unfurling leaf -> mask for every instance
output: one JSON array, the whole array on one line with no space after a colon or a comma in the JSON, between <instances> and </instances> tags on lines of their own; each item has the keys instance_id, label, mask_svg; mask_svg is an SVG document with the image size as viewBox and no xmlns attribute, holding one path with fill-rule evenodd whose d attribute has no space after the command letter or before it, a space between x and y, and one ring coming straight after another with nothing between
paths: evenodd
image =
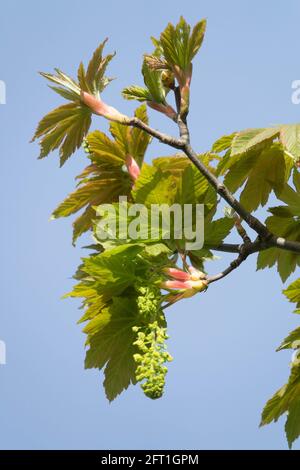
<instances>
[{"instance_id":1,"label":"unfurling leaf","mask_svg":"<svg viewBox=\"0 0 300 470\"><path fill-rule=\"evenodd\" d=\"M89 64L86 73L82 62L79 66L78 73L78 81L76 81L58 69L55 69L56 75L44 73L40 75L59 86L51 87L55 92L72 103L59 107L47 114L40 122L34 135L33 140L39 138L41 149L40 158L46 157L50 152L59 148L60 160L61 167L65 162L81 145L88 131L91 124L91 117L92 113L100 114L108 119L115 120L122 122L127 119L116 110L103 102L100 98L100 94L111 80L104 75L107 65L115 54L111 54L104 57L102 55L103 49L106 42L105 40L96 50Z\"/></svg>"},{"instance_id":2,"label":"unfurling leaf","mask_svg":"<svg viewBox=\"0 0 300 470\"><path fill-rule=\"evenodd\" d=\"M130 159L136 161L141 165L143 161L146 150L150 141L150 137L143 131L139 129L133 129L115 122L110 124L110 132L113 138L112 139L102 132L98 131L94 131L87 136L85 144L91 164L78 176L79 182L76 190L72 193L57 207L53 213L53 218L66 217L75 213L82 209L85 209L82 215L74 221L73 244L80 235L92 228L93 221L96 215L95 211L95 207L101 204L109 203L117 201L119 196L126 196L130 197L130 193L134 180L129 172L124 172L123 167ZM142 105L135 111L135 115L145 122L148 122L145 106ZM136 163L135 173L137 176L138 170L138 166Z\"/></svg>"},{"instance_id":3,"label":"unfurling leaf","mask_svg":"<svg viewBox=\"0 0 300 470\"><path fill-rule=\"evenodd\" d=\"M176 111L166 102L166 97L169 90L165 86L163 82L163 73L160 71L150 69L147 60L143 62L142 72L146 89L138 86L133 86L123 89L122 94L125 99L132 100L132 99L147 103L150 107L164 114L170 118L176 121Z\"/></svg>"}]
</instances>

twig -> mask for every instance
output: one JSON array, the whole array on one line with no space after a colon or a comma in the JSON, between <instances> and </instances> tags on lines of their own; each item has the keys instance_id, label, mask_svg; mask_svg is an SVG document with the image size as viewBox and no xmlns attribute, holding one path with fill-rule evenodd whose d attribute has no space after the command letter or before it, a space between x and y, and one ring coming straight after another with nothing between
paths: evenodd
<instances>
[{"instance_id":1,"label":"twig","mask_svg":"<svg viewBox=\"0 0 300 470\"><path fill-rule=\"evenodd\" d=\"M247 243L251 243L251 240L246 231L242 225L242 221L240 217L238 217L235 213L234 217L235 221L235 226L237 230L238 233L242 239L245 244Z\"/></svg>"},{"instance_id":2,"label":"twig","mask_svg":"<svg viewBox=\"0 0 300 470\"><path fill-rule=\"evenodd\" d=\"M240 248L240 252L238 257L230 263L230 265L223 271L217 274L212 276L208 276L207 279L208 284L215 282L225 277L242 264L253 251L252 252L253 247L253 243L251 241L250 243L246 242L247 243L242 244Z\"/></svg>"}]
</instances>

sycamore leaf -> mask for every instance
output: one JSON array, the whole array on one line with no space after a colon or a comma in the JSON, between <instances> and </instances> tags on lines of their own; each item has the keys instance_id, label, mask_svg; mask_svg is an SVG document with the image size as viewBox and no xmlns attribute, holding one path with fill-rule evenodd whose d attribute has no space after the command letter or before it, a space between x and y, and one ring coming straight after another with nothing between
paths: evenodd
<instances>
[{"instance_id":1,"label":"sycamore leaf","mask_svg":"<svg viewBox=\"0 0 300 470\"><path fill-rule=\"evenodd\" d=\"M292 368L290 377L288 383L278 390L275 394L267 403L262 413L261 426L271 423L273 421L277 421L283 414L288 413L288 415L285 428L289 446L291 449L293 441L298 438L300 434L300 410L299 406L300 388L300 366L294 366Z\"/></svg>"},{"instance_id":2,"label":"sycamore leaf","mask_svg":"<svg viewBox=\"0 0 300 470\"><path fill-rule=\"evenodd\" d=\"M115 122L110 124L110 132L114 139L111 139L104 133L100 131L95 131L89 134L86 139L86 145L91 163L77 178L79 182L75 191L68 196L55 210L52 215L53 218L66 217L84 208L84 211L75 221L73 225L73 243L75 243L77 238L85 232L91 229L96 214L94 207L107 203L111 203L117 201L119 196L130 196L131 188L133 184L129 174L123 170L127 155L131 155L140 164L142 163L145 153L150 141L150 137L143 131L139 129L132 129ZM148 122L146 107L142 105L135 111L135 115L140 118L143 122Z\"/></svg>"},{"instance_id":3,"label":"sycamore leaf","mask_svg":"<svg viewBox=\"0 0 300 470\"><path fill-rule=\"evenodd\" d=\"M152 138L147 133L142 130L138 128L131 128L130 131L129 148L129 152L135 159L140 167L144 159L145 154L149 144ZM148 124L148 120L147 109L145 105L143 105L136 109L135 113L135 117L136 117L146 124Z\"/></svg>"},{"instance_id":4,"label":"sycamore leaf","mask_svg":"<svg viewBox=\"0 0 300 470\"><path fill-rule=\"evenodd\" d=\"M112 202L118 194L128 193L129 185L126 176L121 170L117 171L116 170L103 172L93 178L88 179L87 181L74 192L67 197L63 203L61 203L53 213L53 218L66 217L76 212L86 206L94 206L106 203Z\"/></svg>"},{"instance_id":5,"label":"sycamore leaf","mask_svg":"<svg viewBox=\"0 0 300 470\"><path fill-rule=\"evenodd\" d=\"M146 86L149 91L151 99L148 101L152 101L156 103L166 104L166 92L162 82L161 71L150 70L146 62L144 61L142 69L143 76L144 78L144 82Z\"/></svg>"},{"instance_id":6,"label":"sycamore leaf","mask_svg":"<svg viewBox=\"0 0 300 470\"><path fill-rule=\"evenodd\" d=\"M185 157L175 157L159 158L154 160L154 166L143 165L142 170L135 184L133 195L135 202L148 205L153 204L165 204L172 205L173 203L186 204L204 203L209 210L216 205L216 196L207 181L193 166Z\"/></svg>"},{"instance_id":7,"label":"sycamore leaf","mask_svg":"<svg viewBox=\"0 0 300 470\"><path fill-rule=\"evenodd\" d=\"M127 87L125 87L122 91L122 95L125 99L130 100L136 100L141 102L150 101L151 99L151 95L148 89L135 85Z\"/></svg>"},{"instance_id":8,"label":"sycamore leaf","mask_svg":"<svg viewBox=\"0 0 300 470\"><path fill-rule=\"evenodd\" d=\"M136 99L140 101L147 101L148 105L158 111L162 112L170 118L176 120L177 114L173 108L166 103L166 95L174 86L176 78L180 88L180 114L185 117L188 113L189 101L189 91L192 72L192 60L198 51L203 41L207 21L203 20L196 24L191 33L191 28L181 16L179 23L175 26L170 23L162 33L159 40L152 38L155 48L153 55L145 55L142 70L144 81L146 88L135 86L128 87L123 90L123 97L127 99Z\"/></svg>"},{"instance_id":9,"label":"sycamore leaf","mask_svg":"<svg viewBox=\"0 0 300 470\"><path fill-rule=\"evenodd\" d=\"M287 287L283 292L290 302L295 303L296 303L296 308L295 313L299 313L300 315L300 278L299 278Z\"/></svg>"},{"instance_id":10,"label":"sycamore leaf","mask_svg":"<svg viewBox=\"0 0 300 470\"><path fill-rule=\"evenodd\" d=\"M215 192L198 170L194 166L185 155L180 153L173 156L155 158L152 163L156 167L160 169L164 172L170 173L176 178L177 182L178 190L176 198L176 202L187 203L203 203L210 209L216 205L217 200ZM210 162L215 159L215 155L208 153L197 156L214 174L214 168L210 166Z\"/></svg>"},{"instance_id":11,"label":"sycamore leaf","mask_svg":"<svg viewBox=\"0 0 300 470\"><path fill-rule=\"evenodd\" d=\"M298 194L299 192L300 194L300 175L299 171L295 168L293 174L293 183Z\"/></svg>"},{"instance_id":12,"label":"sycamore leaf","mask_svg":"<svg viewBox=\"0 0 300 470\"><path fill-rule=\"evenodd\" d=\"M299 160L300 156L300 127L299 123L294 125L280 125L268 128L261 128L247 129L236 133L229 136L225 136L216 141L213 147L213 151L220 152L230 147L230 156L235 157L255 149L262 149L271 145L274 141L278 139L289 156L295 161Z\"/></svg>"},{"instance_id":13,"label":"sycamore leaf","mask_svg":"<svg viewBox=\"0 0 300 470\"><path fill-rule=\"evenodd\" d=\"M295 349L300 348L300 327L293 331L286 337L278 348L277 351L279 351L285 349ZM296 341L296 345L295 343Z\"/></svg>"},{"instance_id":14,"label":"sycamore leaf","mask_svg":"<svg viewBox=\"0 0 300 470\"><path fill-rule=\"evenodd\" d=\"M88 90L95 96L103 91L104 89L111 80L111 79L105 77L105 73L107 66L112 59L115 55L115 53L103 57L103 50L107 40L106 38L98 47L95 51L88 65L87 71L85 77L86 82L88 86Z\"/></svg>"},{"instance_id":15,"label":"sycamore leaf","mask_svg":"<svg viewBox=\"0 0 300 470\"><path fill-rule=\"evenodd\" d=\"M246 130L236 133L232 141L231 148L231 156L239 155L248 151L259 144L272 142L279 134L280 129L278 126L273 128L251 129Z\"/></svg>"},{"instance_id":16,"label":"sycamore leaf","mask_svg":"<svg viewBox=\"0 0 300 470\"><path fill-rule=\"evenodd\" d=\"M300 392L299 394L298 399L293 400L293 401L290 406L286 423L285 428L286 435L289 447L291 450L293 442L300 436Z\"/></svg>"},{"instance_id":17,"label":"sycamore leaf","mask_svg":"<svg viewBox=\"0 0 300 470\"><path fill-rule=\"evenodd\" d=\"M137 86L131 86L123 89L122 94L124 98L130 100L134 99L142 102L146 102L152 108L164 113L169 117L173 119L175 118L176 114L172 107L167 104L166 100L166 96L170 88L165 87L163 81L163 76L161 70L154 70L150 68L146 60L144 60L142 68L142 72L146 88L141 87Z\"/></svg>"},{"instance_id":18,"label":"sycamore leaf","mask_svg":"<svg viewBox=\"0 0 300 470\"><path fill-rule=\"evenodd\" d=\"M164 86L162 80L162 72L159 70L154 70L150 68L146 60L144 60L142 67L142 72L146 88L138 86L131 86L123 89L122 94L124 98L130 100L134 99L143 102L143 101L152 102L160 104L166 105L166 97L167 91Z\"/></svg>"},{"instance_id":19,"label":"sycamore leaf","mask_svg":"<svg viewBox=\"0 0 300 470\"><path fill-rule=\"evenodd\" d=\"M286 393L287 389L287 384L277 391L274 395L266 404L263 410L262 415L260 426L270 424L272 421L277 422L281 415L287 412L290 398L290 394Z\"/></svg>"},{"instance_id":20,"label":"sycamore leaf","mask_svg":"<svg viewBox=\"0 0 300 470\"><path fill-rule=\"evenodd\" d=\"M226 185L233 193L246 182L240 197L241 202L247 210L252 211L258 208L259 204L263 206L267 203L270 194L272 190L281 191L287 178L289 177L289 172L286 171L287 162L284 153L277 144L261 151L252 151L239 157L233 165L229 168L224 181Z\"/></svg>"},{"instance_id":21,"label":"sycamore leaf","mask_svg":"<svg viewBox=\"0 0 300 470\"><path fill-rule=\"evenodd\" d=\"M110 126L110 132L123 153L122 159L125 160L127 155L131 155L135 159L139 166L141 166L143 162L146 151L151 140L151 136L141 129L122 125L122 124L116 122L112 122ZM146 124L148 124L148 118L146 105L140 105L135 111L134 115L139 119Z\"/></svg>"},{"instance_id":22,"label":"sycamore leaf","mask_svg":"<svg viewBox=\"0 0 300 470\"><path fill-rule=\"evenodd\" d=\"M97 329L95 333L89 336L87 342L89 348L86 354L85 368L97 368L101 369L105 367L105 375L104 386L107 398L111 401L131 384L136 384L135 374L136 366L133 356L137 351L137 347L133 344L137 334L133 332L132 328L138 324L138 312L134 300L122 297L122 298L114 298L112 304L101 312L94 320L98 321Z\"/></svg>"},{"instance_id":23,"label":"sycamore leaf","mask_svg":"<svg viewBox=\"0 0 300 470\"><path fill-rule=\"evenodd\" d=\"M237 191L245 182L248 176L255 164L259 157L259 153L251 151L241 157L239 156L233 160L228 153L225 156L220 162L218 166L218 174L226 174L224 182L233 193Z\"/></svg>"},{"instance_id":24,"label":"sycamore leaf","mask_svg":"<svg viewBox=\"0 0 300 470\"><path fill-rule=\"evenodd\" d=\"M264 206L267 202L272 189L281 190L285 182L285 159L282 151L275 147L268 150L264 150L259 156L251 170L248 174L247 182L241 194L240 203L250 211L255 210L260 205Z\"/></svg>"},{"instance_id":25,"label":"sycamore leaf","mask_svg":"<svg viewBox=\"0 0 300 470\"><path fill-rule=\"evenodd\" d=\"M229 235L234 225L234 218L225 217L211 221L209 216L205 218L204 225L204 247L200 250L195 250L189 254L194 266L197 267L196 265L197 261L198 263L199 270L202 266L204 262L200 259L207 258L212 258L213 256L212 251L211 253L210 248L217 246L223 243L224 239Z\"/></svg>"},{"instance_id":26,"label":"sycamore leaf","mask_svg":"<svg viewBox=\"0 0 300 470\"><path fill-rule=\"evenodd\" d=\"M133 261L138 253L142 251L142 247L135 245L122 245L89 258L84 258L81 270L92 279L95 279L98 293L101 294L108 291L115 295L119 294L132 282L135 277L135 264Z\"/></svg>"},{"instance_id":27,"label":"sycamore leaf","mask_svg":"<svg viewBox=\"0 0 300 470\"><path fill-rule=\"evenodd\" d=\"M39 142L41 147L40 158L46 157L50 152L59 148L60 162L61 167L66 161L81 145L88 131L91 124L91 117L92 113L91 109L82 102L81 97L83 92L90 94L99 99L99 94L109 82L111 80L104 76L107 65L114 55L109 55L104 58L102 56L103 48L106 40L96 50L86 72L82 63L79 65L78 74L78 81L76 81L58 69L55 69L56 75L45 73L41 73L42 76L59 86L51 87L55 92L72 103L70 103L59 107L47 114L40 122L32 140L39 138Z\"/></svg>"},{"instance_id":28,"label":"sycamore leaf","mask_svg":"<svg viewBox=\"0 0 300 470\"><path fill-rule=\"evenodd\" d=\"M69 157L81 146L82 142L88 131L91 123L91 113L88 107L75 102L58 107L49 113L40 121L35 134L34 139L41 137L40 144L41 149L39 158L44 158L52 151L60 147L60 165L62 166Z\"/></svg>"},{"instance_id":29,"label":"sycamore leaf","mask_svg":"<svg viewBox=\"0 0 300 470\"><path fill-rule=\"evenodd\" d=\"M85 312L79 322L88 321L83 330L87 335L86 343L88 347L85 363L85 368L104 368L104 386L107 397L110 401L128 387L130 383L136 384L136 362L133 354L140 352L136 343L137 337L137 331L147 329L153 319L153 315L159 315L158 321L165 326L165 320L160 308L161 298L160 290L157 284L164 278L159 272L168 260L169 250L162 242L146 247L142 244L136 245L125 244L103 252L99 254L95 253L84 259L75 277L80 281L68 296L84 298L83 305ZM150 307L153 308L149 317L147 312ZM144 288L149 285L149 292ZM154 292L155 298L151 297Z\"/></svg>"},{"instance_id":30,"label":"sycamore leaf","mask_svg":"<svg viewBox=\"0 0 300 470\"><path fill-rule=\"evenodd\" d=\"M299 208L300 206L300 195L291 187L286 183L281 191L276 191L276 196L288 205L284 206L279 206L268 209L273 215L267 218L265 223L270 232L280 237L295 241L300 242L300 222L299 218L300 214ZM300 266L300 258L299 254L275 248L270 248L260 252L257 259L257 269L263 269L266 267L271 267L277 264L277 269L283 282L294 272L297 266ZM298 177L298 173L294 171L294 184L297 189Z\"/></svg>"},{"instance_id":31,"label":"sycamore leaf","mask_svg":"<svg viewBox=\"0 0 300 470\"><path fill-rule=\"evenodd\" d=\"M206 20L202 20L196 24L191 33L191 28L187 23L183 17L181 17L178 24L175 27L173 24L169 23L165 30L161 34L159 42L163 55L168 64L173 67L177 66L185 72L188 68L193 58L194 58L202 44L204 37L206 26Z\"/></svg>"},{"instance_id":32,"label":"sycamore leaf","mask_svg":"<svg viewBox=\"0 0 300 470\"><path fill-rule=\"evenodd\" d=\"M73 229L72 244L75 245L78 238L86 232L91 229L95 213L93 206L88 206L80 216L76 218L72 225Z\"/></svg>"},{"instance_id":33,"label":"sycamore leaf","mask_svg":"<svg viewBox=\"0 0 300 470\"><path fill-rule=\"evenodd\" d=\"M176 176L180 176L186 167L188 167L191 163L189 160L184 154L179 153L174 155L165 157L160 157L154 158L152 162L154 166L161 169L162 171L166 171Z\"/></svg>"},{"instance_id":34,"label":"sycamore leaf","mask_svg":"<svg viewBox=\"0 0 300 470\"><path fill-rule=\"evenodd\" d=\"M277 191L276 194L278 198L279 199L287 204L287 208L286 206L280 206L281 208L284 207L286 211L287 209L290 216L300 216L300 193L295 191L292 187L287 184L285 184L282 189L281 191ZM295 177L294 180L295 182Z\"/></svg>"},{"instance_id":35,"label":"sycamore leaf","mask_svg":"<svg viewBox=\"0 0 300 470\"><path fill-rule=\"evenodd\" d=\"M229 234L234 225L234 218L224 217L213 221L209 224L205 225L205 246L213 246L220 245L223 241Z\"/></svg>"},{"instance_id":36,"label":"sycamore leaf","mask_svg":"<svg viewBox=\"0 0 300 470\"><path fill-rule=\"evenodd\" d=\"M177 153L171 156L158 157L154 158L152 162L154 166L157 166L164 170L174 173L178 171L180 172L184 170L188 166L194 166L191 162L186 156L185 154L181 153ZM202 161L206 166L208 166L211 172L215 173L215 168L209 164L215 160L219 161L220 157L213 153L207 152L202 154L198 154L198 159Z\"/></svg>"},{"instance_id":37,"label":"sycamore leaf","mask_svg":"<svg viewBox=\"0 0 300 470\"><path fill-rule=\"evenodd\" d=\"M172 254L172 253L169 247L163 243L159 242L157 243L152 243L146 246L145 247L145 253L151 257L160 257L163 255L168 255Z\"/></svg>"},{"instance_id":38,"label":"sycamore leaf","mask_svg":"<svg viewBox=\"0 0 300 470\"><path fill-rule=\"evenodd\" d=\"M163 173L160 169L144 164L140 174L136 181L134 190L133 191L134 202L144 204L148 206L152 204L167 204L171 205L175 200L175 196L177 191L177 186L175 178L171 174Z\"/></svg>"},{"instance_id":39,"label":"sycamore leaf","mask_svg":"<svg viewBox=\"0 0 300 470\"><path fill-rule=\"evenodd\" d=\"M233 140L236 135L236 133L231 133L233 134L223 136L216 141L213 145L212 148L212 152L220 153L230 148Z\"/></svg>"},{"instance_id":40,"label":"sycamore leaf","mask_svg":"<svg viewBox=\"0 0 300 470\"><path fill-rule=\"evenodd\" d=\"M295 160L299 160L300 158L300 124L296 124L292 125L285 125L281 127L280 132L280 139L282 143L286 149L295 159Z\"/></svg>"},{"instance_id":41,"label":"sycamore leaf","mask_svg":"<svg viewBox=\"0 0 300 470\"><path fill-rule=\"evenodd\" d=\"M181 178L178 179L178 189L176 197L176 201L182 205L187 204L191 204L204 203L206 194L209 188L209 184L205 177L192 165L188 165L181 174Z\"/></svg>"},{"instance_id":42,"label":"sycamore leaf","mask_svg":"<svg viewBox=\"0 0 300 470\"><path fill-rule=\"evenodd\" d=\"M270 248L263 251L258 254L257 263L257 269L263 269L266 267L271 267L277 263L277 269L283 282L295 271L296 267L300 262L300 257L297 253L280 250L276 248ZM280 237L287 238L293 241L300 241L300 223L292 218L283 218L276 216L271 216L266 219L266 225L271 232Z\"/></svg>"},{"instance_id":43,"label":"sycamore leaf","mask_svg":"<svg viewBox=\"0 0 300 470\"><path fill-rule=\"evenodd\" d=\"M167 262L170 252L163 242L146 246L142 243L123 244L103 251L101 245L96 245L96 252L91 254L88 258L84 258L82 263L74 276L79 282L66 297L83 298L83 306L86 310L79 322L91 320L102 311L102 309L110 305L112 297L123 294L130 286L136 282L137 276L145 275L148 282L153 274L147 274L147 270L151 270L154 264L158 266Z\"/></svg>"},{"instance_id":44,"label":"sycamore leaf","mask_svg":"<svg viewBox=\"0 0 300 470\"><path fill-rule=\"evenodd\" d=\"M111 170L104 169L100 166L96 165L93 173L90 178L81 180L79 187L64 200L54 211L52 216L53 218L66 217L75 213L85 208L83 214L75 220L73 226L74 230L73 235L73 244L79 236L92 228L93 221L96 215L94 208L98 205L115 201L119 196L130 195L131 182L128 174L123 172L121 167L116 167L112 166Z\"/></svg>"}]
</instances>

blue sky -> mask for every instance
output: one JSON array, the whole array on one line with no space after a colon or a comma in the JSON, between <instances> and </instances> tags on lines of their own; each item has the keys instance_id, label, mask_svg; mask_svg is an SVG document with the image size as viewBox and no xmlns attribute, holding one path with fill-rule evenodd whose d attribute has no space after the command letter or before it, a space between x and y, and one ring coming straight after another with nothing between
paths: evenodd
<instances>
[{"instance_id":1,"label":"blue sky","mask_svg":"<svg viewBox=\"0 0 300 470\"><path fill-rule=\"evenodd\" d=\"M299 323L281 292L282 284L275 270L255 272L255 256L229 277L211 287L206 293L168 310L169 348L174 358L167 379L166 393L161 400L153 402L145 398L138 387L132 388L109 406L102 389L102 373L84 370L84 336L76 322L79 317L78 303L59 298L72 287L71 277L82 255L79 241L77 249L71 246L71 220L49 221L50 213L74 186L74 178L85 165L85 157L81 151L60 170L56 154L43 161L37 161L38 146L29 142L38 120L60 102L36 71L52 71L55 65L73 75L81 59L87 61L98 44L106 37L110 38L107 50L117 50L117 55L111 64L110 73L117 78L105 92L105 100L126 113L133 112L134 104L122 100L120 92L125 85L141 82L140 69L142 53L151 51L150 35L157 36L169 21L176 22L182 13L191 24L206 16L208 29L204 45L194 64L190 126L193 146L200 152L209 149L215 139L225 133L244 128L299 121L300 107L291 103L291 82L300 78L297 51L300 7L299 2L249 1L133 1L121 2L53 0L49 2L11 0L1 3L0 79L5 81L7 89L7 105L0 105L1 138L0 145L1 187L1 258L2 262L0 336L7 344L7 366L0 366L0 449L7 449L117 449L286 449L282 422L262 429L258 428L260 412L266 400L287 379L290 352L274 353L282 338ZM155 126L175 133L174 127L151 111L151 122ZM166 155L169 149L154 142L148 157ZM228 263L230 257L224 256L218 263L209 267L211 274ZM93 125L105 129L107 124L98 118Z\"/></svg>"}]
</instances>

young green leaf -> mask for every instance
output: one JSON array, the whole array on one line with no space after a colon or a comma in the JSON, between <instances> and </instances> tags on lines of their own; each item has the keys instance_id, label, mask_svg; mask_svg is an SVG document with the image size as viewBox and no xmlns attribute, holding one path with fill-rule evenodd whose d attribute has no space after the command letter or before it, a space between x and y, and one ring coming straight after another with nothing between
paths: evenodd
<instances>
[{"instance_id":1,"label":"young green leaf","mask_svg":"<svg viewBox=\"0 0 300 470\"><path fill-rule=\"evenodd\" d=\"M231 156L239 155L248 151L261 144L271 144L273 140L277 138L281 129L278 126L273 128L255 129L250 129L243 131L237 133L234 137L232 141L231 148Z\"/></svg>"},{"instance_id":2,"label":"young green leaf","mask_svg":"<svg viewBox=\"0 0 300 470\"><path fill-rule=\"evenodd\" d=\"M104 115L108 116L109 112L109 107L100 101L100 94L110 81L104 74L107 66L113 56L112 54L103 58L102 55L105 40L96 50L86 72L82 63L80 65L78 71L78 81L76 81L58 69L55 69L56 75L45 73L41 73L42 76L59 86L51 87L55 92L72 103L70 103L59 107L47 114L40 122L34 135L33 140L40 138L39 142L41 147L40 158L46 157L50 152L59 148L60 160L61 167L66 161L81 145L88 131L91 124L91 116L94 110L89 107L88 101L83 98L86 95L102 104Z\"/></svg>"},{"instance_id":3,"label":"young green leaf","mask_svg":"<svg viewBox=\"0 0 300 470\"><path fill-rule=\"evenodd\" d=\"M138 311L134 299L127 299L123 297L113 299L113 303L107 308L103 310L95 318L98 322L96 331L88 337L87 344L89 348L86 354L85 365L86 368L96 368L101 369L105 367L104 374L105 375L104 386L107 398L110 402L117 397L123 390L127 389L130 384L136 384L136 364L133 357L138 351L134 343L136 336L132 328L140 323L138 317Z\"/></svg>"},{"instance_id":4,"label":"young green leaf","mask_svg":"<svg viewBox=\"0 0 300 470\"><path fill-rule=\"evenodd\" d=\"M228 170L224 179L225 184L232 192L236 191L246 182L240 197L240 201L249 212L257 209L259 205L264 206L267 202L270 194L272 190L281 191L287 178L289 177L289 173L286 169L287 163L285 155L280 146L274 144L270 147L262 150L253 150L235 157L235 162L228 162L227 166ZM223 167L224 172L226 168Z\"/></svg>"},{"instance_id":5,"label":"young green leaf","mask_svg":"<svg viewBox=\"0 0 300 470\"><path fill-rule=\"evenodd\" d=\"M203 41L206 28L206 20L202 20L196 24L191 33L191 28L187 23L183 17L181 17L178 24L175 27L173 24L169 23L165 30L161 34L159 42L164 57L171 68L178 66L183 71L187 71L193 58L194 58L201 46Z\"/></svg>"},{"instance_id":6,"label":"young green leaf","mask_svg":"<svg viewBox=\"0 0 300 470\"><path fill-rule=\"evenodd\" d=\"M56 208L52 215L53 218L66 217L75 213L82 209L85 209L82 215L76 219L73 225L73 243L75 243L78 237L92 228L93 221L96 215L95 211L95 207L106 203L111 203L117 200L119 196L126 196L130 197L130 193L133 183L128 172L124 172L123 166L125 165L127 155L131 155L140 164L142 164L144 156L150 141L150 137L142 130L138 129L132 129L115 122L110 124L110 131L113 139L109 138L105 133L98 131L94 131L87 136L85 144L91 163L82 173L78 178L79 182L76 190L72 193ZM143 121L147 123L148 119L145 106L141 106L135 111L135 115Z\"/></svg>"},{"instance_id":7,"label":"young green leaf","mask_svg":"<svg viewBox=\"0 0 300 470\"><path fill-rule=\"evenodd\" d=\"M281 127L280 132L280 139L282 143L288 152L293 156L296 161L300 160L300 124L295 124L293 125L285 125Z\"/></svg>"},{"instance_id":8,"label":"young green leaf","mask_svg":"<svg viewBox=\"0 0 300 470\"><path fill-rule=\"evenodd\" d=\"M283 292L290 302L295 303L296 303L296 308L295 313L299 313L300 315L300 278L299 278L288 286Z\"/></svg>"},{"instance_id":9,"label":"young green leaf","mask_svg":"<svg viewBox=\"0 0 300 470\"><path fill-rule=\"evenodd\" d=\"M276 422L283 414L288 413L285 429L289 446L291 449L293 442L300 436L300 426L299 428L300 416L299 400L300 392L300 366L294 366L292 368L290 377L287 384L277 391L273 397L268 401L262 413L261 426L271 423L272 421Z\"/></svg>"}]
</instances>

